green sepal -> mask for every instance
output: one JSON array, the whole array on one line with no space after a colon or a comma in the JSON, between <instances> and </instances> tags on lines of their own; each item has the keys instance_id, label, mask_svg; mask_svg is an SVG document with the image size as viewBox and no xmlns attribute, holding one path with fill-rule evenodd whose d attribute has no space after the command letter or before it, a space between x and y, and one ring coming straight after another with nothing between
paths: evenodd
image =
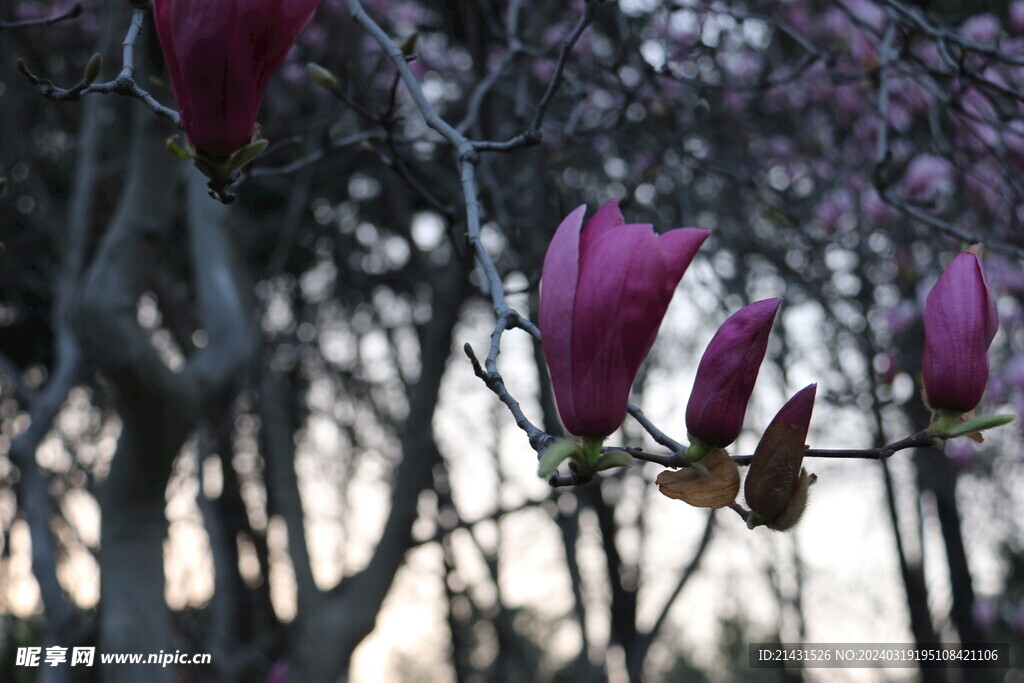
<instances>
[{"instance_id":1,"label":"green sepal","mask_svg":"<svg viewBox=\"0 0 1024 683\"><path fill-rule=\"evenodd\" d=\"M250 143L234 152L224 166L225 171L224 176L229 176L235 171L243 167L252 161L262 153L267 147L269 143L266 139L260 139Z\"/></svg>"},{"instance_id":2,"label":"green sepal","mask_svg":"<svg viewBox=\"0 0 1024 683\"><path fill-rule=\"evenodd\" d=\"M571 457L578 457L582 455L582 450L577 444L567 441L558 441L547 448L540 456L538 468L538 475L542 478L546 479L550 477L564 460Z\"/></svg>"},{"instance_id":3,"label":"green sepal","mask_svg":"<svg viewBox=\"0 0 1024 683\"><path fill-rule=\"evenodd\" d=\"M696 463L712 451L714 447L698 439L691 436L691 444L686 450L681 452L682 456L691 463Z\"/></svg>"},{"instance_id":4,"label":"green sepal","mask_svg":"<svg viewBox=\"0 0 1024 683\"><path fill-rule=\"evenodd\" d=\"M338 87L339 83L337 77L330 71L324 67L313 62L307 63L307 72L308 76L312 82L325 90L332 91Z\"/></svg>"},{"instance_id":5,"label":"green sepal","mask_svg":"<svg viewBox=\"0 0 1024 683\"><path fill-rule=\"evenodd\" d=\"M188 152L187 150L178 143L178 136L176 135L168 138L165 142L165 146L169 153L176 158L182 160L191 159L195 159L196 157Z\"/></svg>"},{"instance_id":6,"label":"green sepal","mask_svg":"<svg viewBox=\"0 0 1024 683\"><path fill-rule=\"evenodd\" d=\"M633 458L629 453L623 450L616 449L603 452L598 458L595 464L595 470L600 471L620 467L630 467L633 463Z\"/></svg>"},{"instance_id":7,"label":"green sepal","mask_svg":"<svg viewBox=\"0 0 1024 683\"><path fill-rule=\"evenodd\" d=\"M958 424L951 424L945 419L937 420L928 431L937 438L947 439L958 437L1008 424L1014 420L1014 416L1003 415L988 417L974 418Z\"/></svg>"},{"instance_id":8,"label":"green sepal","mask_svg":"<svg viewBox=\"0 0 1024 683\"><path fill-rule=\"evenodd\" d=\"M601 451L604 441L604 437L593 437L583 436L581 449L582 453L582 457L581 464L585 464L591 466L597 463L601 455ZM592 466L589 470L593 471Z\"/></svg>"},{"instance_id":9,"label":"green sepal","mask_svg":"<svg viewBox=\"0 0 1024 683\"><path fill-rule=\"evenodd\" d=\"M767 524L768 520L759 514L751 510L746 517L746 524L749 530Z\"/></svg>"}]
</instances>

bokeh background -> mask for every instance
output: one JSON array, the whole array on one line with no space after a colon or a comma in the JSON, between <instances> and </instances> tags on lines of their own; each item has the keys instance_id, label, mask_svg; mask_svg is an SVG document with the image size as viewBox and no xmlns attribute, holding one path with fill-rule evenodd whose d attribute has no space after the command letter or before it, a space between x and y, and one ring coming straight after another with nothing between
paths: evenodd
<instances>
[{"instance_id":1,"label":"bokeh background","mask_svg":"<svg viewBox=\"0 0 1024 683\"><path fill-rule=\"evenodd\" d=\"M805 519L792 533L749 531L730 509L711 514L658 494L652 464L612 472L585 486L553 489L536 476L536 454L508 411L474 374L463 344L485 355L495 316L469 249L456 159L444 140L428 128L380 47L352 20L345 2L325 0L269 90L259 118L271 146L247 174L229 208L212 201L192 168L168 155L163 140L178 132L135 99L105 94L59 103L42 97L14 64L70 88L93 53L104 55L104 80L118 73L129 3L84 1L81 16L48 26L12 25L68 11L71 2L21 0L0 8L0 329L0 676L1 680L613 681L1019 681L1024 627L1024 469L1020 423L938 448L899 452L889 460L809 461L818 478ZM986 242L985 270L1001 316L982 413L1024 415L1024 4L992 1L828 0L635 0L547 3L518 0L365 0L367 12L415 55L411 67L438 113L473 139L505 140L529 130L552 78L560 85L543 118L541 143L480 155L482 238L502 277L510 305L533 319L543 252L559 221L574 208L619 199L628 221L711 229L712 234L684 278L632 398L661 430L685 441L683 414L699 355L721 321L747 302L778 295L785 299L735 454L749 454L774 412L797 388L819 383L809 443L817 448L867 448L897 440L928 425L919 389L923 298L949 259L972 242ZM747 642L1012 643L1009 671L748 669ZM191 667L17 667L15 651L30 646L96 645L98 652L210 652L213 665ZM503 336L499 369L530 420L560 434L540 350L529 335L513 329ZM139 84L173 107L149 17L136 48ZM612 441L665 452L630 418ZM320 90L305 74L311 60L339 77L339 96ZM587 11L594 16L556 74L560 47Z\"/></svg>"}]
</instances>

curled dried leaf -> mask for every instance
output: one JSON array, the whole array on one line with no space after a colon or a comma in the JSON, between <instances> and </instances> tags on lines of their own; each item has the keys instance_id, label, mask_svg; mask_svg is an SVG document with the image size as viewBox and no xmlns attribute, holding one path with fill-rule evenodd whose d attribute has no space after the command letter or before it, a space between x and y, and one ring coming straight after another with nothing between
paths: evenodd
<instances>
[{"instance_id":1,"label":"curled dried leaf","mask_svg":"<svg viewBox=\"0 0 1024 683\"><path fill-rule=\"evenodd\" d=\"M740 487L740 479L737 465L724 449L714 449L700 461L707 468L707 478L690 467L677 470L667 470L660 473L656 481L661 493L668 497L681 500L695 507L722 508L734 502Z\"/></svg>"}]
</instances>

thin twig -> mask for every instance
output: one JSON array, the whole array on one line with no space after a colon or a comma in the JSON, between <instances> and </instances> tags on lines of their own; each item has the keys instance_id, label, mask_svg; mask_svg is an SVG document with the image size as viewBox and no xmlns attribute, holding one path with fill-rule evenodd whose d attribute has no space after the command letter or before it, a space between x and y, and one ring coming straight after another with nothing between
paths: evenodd
<instances>
[{"instance_id":1,"label":"thin twig","mask_svg":"<svg viewBox=\"0 0 1024 683\"><path fill-rule=\"evenodd\" d=\"M43 26L50 25L76 18L82 14L83 8L80 3L77 3L68 10L58 15L46 18L38 19L23 20L8 22L0 21L0 29L9 29L22 28L34 26Z\"/></svg>"},{"instance_id":2,"label":"thin twig","mask_svg":"<svg viewBox=\"0 0 1024 683\"><path fill-rule=\"evenodd\" d=\"M123 67L116 79L101 83L84 84L84 82L70 88L63 88L55 85L52 81L38 76L29 70L23 61L19 60L18 66L22 73L34 84L41 95L53 101L59 102L79 100L82 96L95 93L106 94L113 93L140 99L156 114L170 121L176 126L181 127L180 116L177 111L161 105L150 93L139 86L134 78L134 50L136 41L140 35L145 15L145 10L136 8L132 12L131 22L123 42Z\"/></svg>"}]
</instances>

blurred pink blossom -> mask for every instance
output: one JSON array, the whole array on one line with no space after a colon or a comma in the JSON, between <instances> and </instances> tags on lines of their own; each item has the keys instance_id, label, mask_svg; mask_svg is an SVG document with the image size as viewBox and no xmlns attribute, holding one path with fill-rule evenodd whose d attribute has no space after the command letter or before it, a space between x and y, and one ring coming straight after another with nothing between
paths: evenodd
<instances>
[{"instance_id":1,"label":"blurred pink blossom","mask_svg":"<svg viewBox=\"0 0 1024 683\"><path fill-rule=\"evenodd\" d=\"M904 190L908 196L921 201L933 200L939 196L949 194L952 190L952 165L944 158L928 154L921 154L914 158L909 165L903 178L903 184Z\"/></svg>"},{"instance_id":2,"label":"blurred pink blossom","mask_svg":"<svg viewBox=\"0 0 1024 683\"><path fill-rule=\"evenodd\" d=\"M983 13L969 18L962 23L959 29L959 33L966 38L979 43L990 43L995 42L999 35L1001 27L1000 23L997 17L990 13Z\"/></svg>"}]
</instances>

